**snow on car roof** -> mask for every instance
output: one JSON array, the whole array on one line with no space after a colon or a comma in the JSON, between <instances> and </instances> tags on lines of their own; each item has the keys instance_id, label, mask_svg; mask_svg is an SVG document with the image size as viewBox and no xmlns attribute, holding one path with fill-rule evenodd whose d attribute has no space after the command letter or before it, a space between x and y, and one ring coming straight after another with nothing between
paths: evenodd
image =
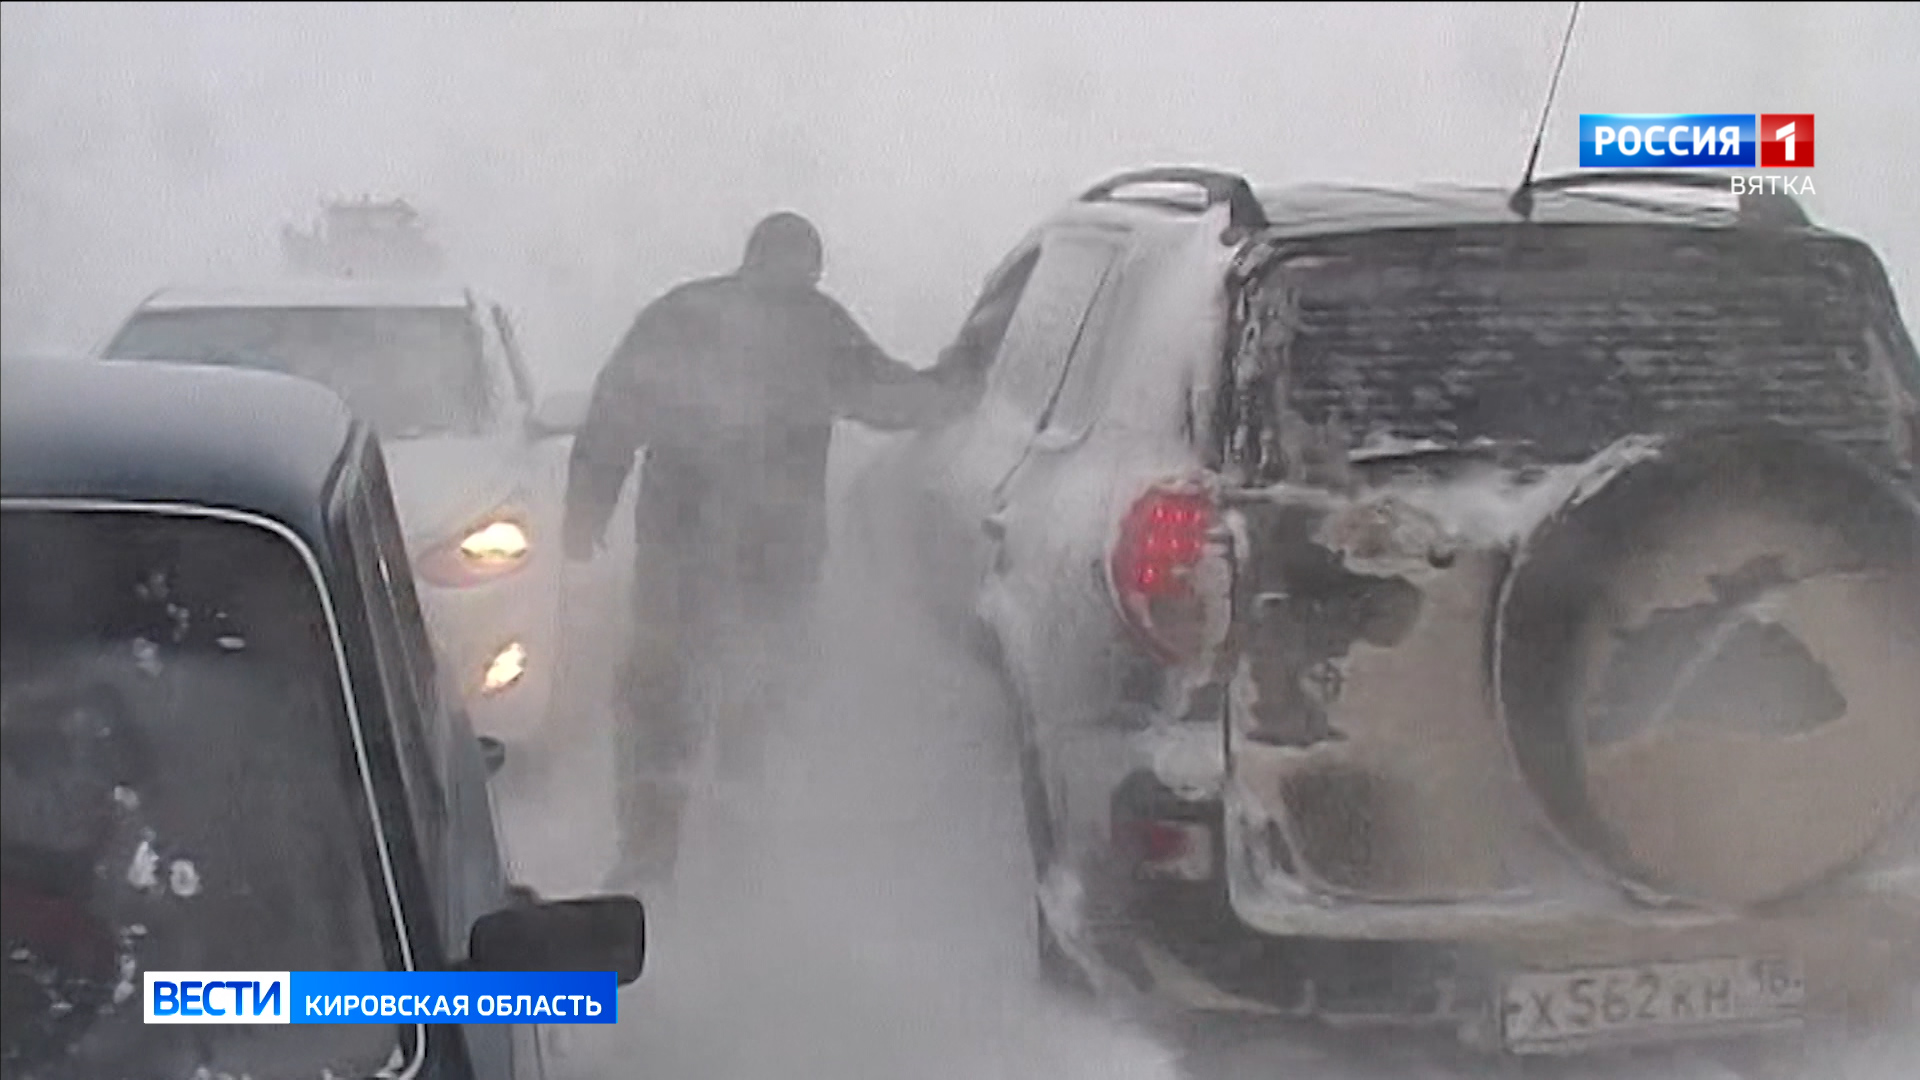
<instances>
[{"instance_id":1,"label":"snow on car roof","mask_svg":"<svg viewBox=\"0 0 1920 1080\"><path fill-rule=\"evenodd\" d=\"M280 282L272 281L241 286L180 286L159 290L141 304L143 311L246 307L378 308L383 307L436 308L466 308L473 300L468 289L454 284L380 280L328 281L304 279Z\"/></svg>"},{"instance_id":2,"label":"snow on car roof","mask_svg":"<svg viewBox=\"0 0 1920 1080\"><path fill-rule=\"evenodd\" d=\"M1525 221L1510 203L1511 191L1496 188L1448 184L1381 185L1314 183L1262 189L1256 193L1271 224L1268 234L1301 237L1345 232L1515 224ZM1531 221L1538 224L1635 224L1725 227L1741 224L1739 200L1726 190L1619 184L1597 177L1594 182L1564 189L1536 191Z\"/></svg>"},{"instance_id":3,"label":"snow on car roof","mask_svg":"<svg viewBox=\"0 0 1920 1080\"><path fill-rule=\"evenodd\" d=\"M1525 206L1516 205L1513 189L1439 181L1398 184L1312 182L1250 188L1258 213L1241 204L1235 218L1265 218L1251 227L1269 241L1379 232L1477 228L1508 225L1657 226L1699 229L1754 227L1828 237L1839 235L1811 221L1791 191L1736 194L1729 181L1715 174L1682 171L1626 175L1603 171L1543 177L1529 188ZM1135 181L1098 186L1056 214L1056 219L1121 217L1134 221L1157 210L1195 211L1226 197L1219 191L1207 197L1204 183L1189 179L1161 180L1150 170ZM1233 174L1201 169L1193 171L1223 185L1246 184Z\"/></svg>"}]
</instances>

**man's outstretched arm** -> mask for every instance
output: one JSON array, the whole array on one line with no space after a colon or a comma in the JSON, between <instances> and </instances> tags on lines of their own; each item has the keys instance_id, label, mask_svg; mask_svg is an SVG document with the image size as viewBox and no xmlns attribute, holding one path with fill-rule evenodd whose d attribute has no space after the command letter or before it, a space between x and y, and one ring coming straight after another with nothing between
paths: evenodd
<instances>
[{"instance_id":1,"label":"man's outstretched arm","mask_svg":"<svg viewBox=\"0 0 1920 1080\"><path fill-rule=\"evenodd\" d=\"M966 388L956 386L931 372L921 371L890 357L838 303L826 298L832 326L833 361L832 374L837 412L841 417L886 431L928 427L950 420L972 402Z\"/></svg>"}]
</instances>

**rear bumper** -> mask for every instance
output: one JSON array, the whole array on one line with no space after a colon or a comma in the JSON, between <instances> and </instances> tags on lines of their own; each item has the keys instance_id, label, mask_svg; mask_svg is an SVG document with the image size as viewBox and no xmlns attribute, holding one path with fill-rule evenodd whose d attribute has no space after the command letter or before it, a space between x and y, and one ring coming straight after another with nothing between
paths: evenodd
<instances>
[{"instance_id":1,"label":"rear bumper","mask_svg":"<svg viewBox=\"0 0 1920 1080\"><path fill-rule=\"evenodd\" d=\"M1916 875L1887 873L1858 879L1797 907L1761 916L1649 911L1622 914L1522 898L1471 904L1347 903L1298 897L1211 905L1221 920L1212 927L1144 905L1121 940L1110 936L1099 951L1126 970L1157 1011L1196 1015L1311 1019L1342 1026L1432 1029L1451 1033L1471 1048L1502 1052L1507 981L1514 976L1724 960L1791 960L1805 976L1805 1005L1799 1017L1783 1025L1728 1022L1686 1031L1629 1038L1623 1044L1737 1037L1780 1027L1843 1030L1915 1024L1920 992L1920 881ZM1581 1052L1605 1046L1597 1041L1570 1045L1566 1052Z\"/></svg>"},{"instance_id":2,"label":"rear bumper","mask_svg":"<svg viewBox=\"0 0 1920 1080\"><path fill-rule=\"evenodd\" d=\"M1302 950L1302 942L1256 937L1245 944L1273 968L1290 968L1293 980L1223 973L1209 958L1160 933L1138 934L1125 947L1139 989L1151 996L1156 1012L1195 1016L1313 1020L1339 1027L1421 1029L1449 1033L1467 1046L1487 1052L1504 1052L1504 988L1509 977L1533 973L1574 972L1709 960L1774 960L1791 957L1805 974L1806 999L1802 1015L1785 1022L1753 1023L1729 1021L1690 1030L1627 1036L1618 1045L1724 1039L1773 1030L1836 1032L1912 1029L1920 1003L1920 953L1912 919L1897 925L1865 926L1838 914L1818 920L1770 920L1617 938L1579 934L1553 942L1379 942L1380 952L1354 953L1349 942L1312 942L1326 948ZM1568 1044L1565 1053L1606 1048L1605 1038ZM1363 968L1341 962L1359 956Z\"/></svg>"},{"instance_id":3,"label":"rear bumper","mask_svg":"<svg viewBox=\"0 0 1920 1080\"><path fill-rule=\"evenodd\" d=\"M1805 1005L1790 1026L1830 1029L1920 1022L1913 1014L1920 985L1920 864L1907 844L1893 841L1857 872L1759 912L1705 910L1639 897L1571 862L1541 861L1504 893L1449 900L1397 901L1343 896L1253 856L1232 821L1232 784L1227 784L1225 809L1211 797L1188 803L1219 829L1218 875L1207 881L1140 881L1120 862L1082 865L1090 895L1067 925L1081 928L1076 954L1094 958L1152 1013L1186 1017L1309 1018L1340 1025L1433 1028L1481 1050L1503 1052L1507 985L1516 976L1713 961L1791 961L1805 977ZM1636 1033L1620 1044L1730 1038L1780 1025L1729 1021L1665 1034ZM1599 1049L1591 1040L1564 1052ZM1164 774L1153 787L1169 793Z\"/></svg>"},{"instance_id":4,"label":"rear bumper","mask_svg":"<svg viewBox=\"0 0 1920 1080\"><path fill-rule=\"evenodd\" d=\"M1634 959L1632 953L1651 937L1711 936L1729 928L1828 922L1836 919L1902 925L1920 942L1920 883L1912 872L1875 874L1824 894L1801 910L1789 909L1765 918L1689 910L1592 907L1573 901L1526 896L1458 903L1416 905L1316 898L1304 893L1286 897L1269 890L1251 898L1236 889L1233 905L1236 916L1247 928L1273 936L1388 941L1443 941L1503 947L1517 952L1564 951L1581 963L1617 958ZM1625 952L1606 943L1625 942Z\"/></svg>"}]
</instances>

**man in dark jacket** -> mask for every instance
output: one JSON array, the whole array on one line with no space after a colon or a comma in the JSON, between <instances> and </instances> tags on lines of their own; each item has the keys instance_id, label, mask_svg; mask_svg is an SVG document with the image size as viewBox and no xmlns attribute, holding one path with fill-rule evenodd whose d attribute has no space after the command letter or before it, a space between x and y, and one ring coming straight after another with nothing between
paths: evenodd
<instances>
[{"instance_id":1,"label":"man in dark jacket","mask_svg":"<svg viewBox=\"0 0 1920 1080\"><path fill-rule=\"evenodd\" d=\"M587 418L573 445L564 542L570 559L588 559L597 547L639 448L646 448L646 464L636 504L635 636L620 686L622 859L611 880L629 881L671 873L687 790L685 771L700 748L705 726L694 707L711 716L722 770L735 776L757 771L757 727L784 687L779 682L748 695L739 686L781 665L740 645L805 641L810 594L827 545L826 473L833 422L844 418L887 430L924 426L951 416L971 394L887 357L842 306L816 288L824 260L818 232L798 214L777 213L758 223L737 272L681 285L644 308L599 375Z\"/></svg>"}]
</instances>

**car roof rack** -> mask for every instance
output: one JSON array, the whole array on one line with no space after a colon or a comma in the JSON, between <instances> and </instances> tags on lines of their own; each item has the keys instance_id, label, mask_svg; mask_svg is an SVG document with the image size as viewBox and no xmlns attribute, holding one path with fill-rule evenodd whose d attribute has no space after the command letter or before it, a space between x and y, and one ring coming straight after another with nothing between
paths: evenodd
<instances>
[{"instance_id":1,"label":"car roof rack","mask_svg":"<svg viewBox=\"0 0 1920 1080\"><path fill-rule=\"evenodd\" d=\"M1636 170L1599 170L1562 174L1533 180L1515 191L1508 204L1523 217L1531 217L1532 195L1544 191L1566 191L1597 185L1685 188L1730 192L1729 174L1680 170ZM1766 227L1792 228L1810 226L1811 222L1804 209L1791 195L1774 192L1748 192L1739 194L1738 213L1742 224Z\"/></svg>"},{"instance_id":2,"label":"car roof rack","mask_svg":"<svg viewBox=\"0 0 1920 1080\"><path fill-rule=\"evenodd\" d=\"M1123 189L1148 185L1182 185L1197 188L1206 196L1205 209L1226 203L1229 208L1230 229L1252 231L1267 227L1269 223L1264 210L1248 181L1239 174L1201 167L1181 166L1158 166L1123 172L1107 178L1083 193L1078 201L1088 203L1112 201Z\"/></svg>"}]
</instances>

